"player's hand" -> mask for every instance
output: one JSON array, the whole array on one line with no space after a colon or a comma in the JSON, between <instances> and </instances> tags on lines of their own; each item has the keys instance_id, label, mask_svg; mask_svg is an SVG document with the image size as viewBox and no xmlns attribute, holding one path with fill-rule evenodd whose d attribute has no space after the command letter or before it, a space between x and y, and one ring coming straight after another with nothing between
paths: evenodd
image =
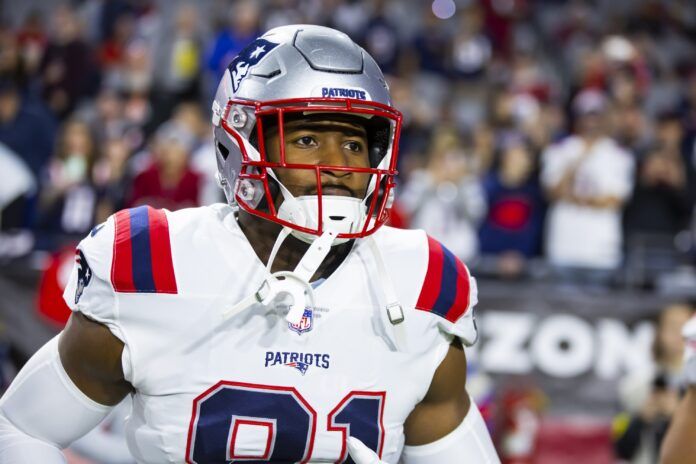
<instances>
[{"instance_id":1,"label":"player's hand","mask_svg":"<svg viewBox=\"0 0 696 464\"><path fill-rule=\"evenodd\" d=\"M692 385L696 385L696 316L693 316L685 325L682 331L685 341L684 375L688 383Z\"/></svg>"},{"instance_id":2,"label":"player's hand","mask_svg":"<svg viewBox=\"0 0 696 464\"><path fill-rule=\"evenodd\" d=\"M348 437L347 442L348 449L350 456L355 462L357 464L388 464L384 461L380 460L379 456L372 450L365 445L358 439L354 437Z\"/></svg>"}]
</instances>

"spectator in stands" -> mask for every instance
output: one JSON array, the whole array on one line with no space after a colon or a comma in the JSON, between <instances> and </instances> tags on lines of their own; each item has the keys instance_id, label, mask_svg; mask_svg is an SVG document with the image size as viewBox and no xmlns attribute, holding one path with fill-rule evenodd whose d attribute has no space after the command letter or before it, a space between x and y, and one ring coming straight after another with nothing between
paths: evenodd
<instances>
[{"instance_id":1,"label":"spectator in stands","mask_svg":"<svg viewBox=\"0 0 696 464\"><path fill-rule=\"evenodd\" d=\"M632 192L634 163L631 154L623 149L608 135L605 127L607 104L606 97L598 91L587 90L580 93L573 101L573 109L576 116L576 133L547 148L543 154L541 179L551 204L547 221L546 249L548 260L556 267L568 269L576 268L602 272L593 272L589 274L592 278L607 277L621 263L622 254L621 211L624 203Z\"/></svg>"},{"instance_id":2,"label":"spectator in stands","mask_svg":"<svg viewBox=\"0 0 696 464\"><path fill-rule=\"evenodd\" d=\"M53 30L46 48L40 68L43 97L49 108L61 119L65 119L83 98L94 96L98 90L99 78L98 63L90 47L82 38L81 27L74 11L69 6L63 5L56 8L52 15Z\"/></svg>"},{"instance_id":3,"label":"spectator in stands","mask_svg":"<svg viewBox=\"0 0 696 464\"><path fill-rule=\"evenodd\" d=\"M88 232L93 225L97 197L92 181L92 169L96 159L96 145L87 123L79 120L71 120L64 123L55 154L49 164L40 196L40 212L39 225L41 229L54 233L81 236Z\"/></svg>"},{"instance_id":4,"label":"spectator in stands","mask_svg":"<svg viewBox=\"0 0 696 464\"><path fill-rule=\"evenodd\" d=\"M103 140L111 138L123 137L127 127L124 115L124 102L120 95L115 91L111 89L103 89L97 96L92 106L87 111L88 118L98 139ZM135 147L140 146L143 142L141 137Z\"/></svg>"},{"instance_id":5,"label":"spectator in stands","mask_svg":"<svg viewBox=\"0 0 696 464\"><path fill-rule=\"evenodd\" d=\"M22 94L19 84L15 78L5 75L0 77L0 142L19 155L27 165L38 182L52 153L56 128L53 118L43 105Z\"/></svg>"},{"instance_id":6,"label":"spectator in stands","mask_svg":"<svg viewBox=\"0 0 696 464\"><path fill-rule=\"evenodd\" d=\"M536 169L535 158L529 144L520 136L510 138L504 142L496 168L489 173L484 182L484 186L489 207L488 215L479 232L479 237L482 255L492 254L497 256L498 271L502 274L514 276L523 271L525 260L538 254L540 249L544 207L543 196L535 173Z\"/></svg>"},{"instance_id":7,"label":"spectator in stands","mask_svg":"<svg viewBox=\"0 0 696 464\"><path fill-rule=\"evenodd\" d=\"M213 140L209 135L209 128L208 121L204 118L201 106L196 103L190 102L181 104L176 107L172 116L172 120L189 128L195 138L195 145L190 158L190 166L193 171L200 175L200 191L199 202L203 205L224 201L224 195L219 187L216 177L217 165Z\"/></svg>"},{"instance_id":8,"label":"spectator in stands","mask_svg":"<svg viewBox=\"0 0 696 464\"><path fill-rule=\"evenodd\" d=\"M378 0L374 2L374 10L366 26L363 42L366 49L377 62L380 67L385 74L393 74L396 70L400 47L398 31L392 15L387 11L388 7L386 0Z\"/></svg>"},{"instance_id":9,"label":"spectator in stands","mask_svg":"<svg viewBox=\"0 0 696 464\"><path fill-rule=\"evenodd\" d=\"M17 33L17 43L23 64L28 74L33 74L37 71L43 55L47 40L43 20L39 12L34 10L27 15L21 28Z\"/></svg>"},{"instance_id":10,"label":"spectator in stands","mask_svg":"<svg viewBox=\"0 0 696 464\"><path fill-rule=\"evenodd\" d=\"M197 98L200 90L200 68L202 52L202 40L197 9L191 4L183 4L178 6L173 24L164 26L160 38L157 42L154 51L154 82L153 89L156 100L154 111L156 120L163 121L170 117L171 110L180 102Z\"/></svg>"},{"instance_id":11,"label":"spectator in stands","mask_svg":"<svg viewBox=\"0 0 696 464\"><path fill-rule=\"evenodd\" d=\"M464 145L459 135L452 129L445 128L434 133L427 167L413 172L401 195L400 204L404 213L410 216L410 227L421 228L440 241L456 255L466 261L478 255L478 243L477 228L486 211L485 195L478 174L478 167L471 147Z\"/></svg>"},{"instance_id":12,"label":"spectator in stands","mask_svg":"<svg viewBox=\"0 0 696 464\"><path fill-rule=\"evenodd\" d=\"M414 38L413 45L409 49L416 53L407 53L407 58L414 60L411 64L414 70L418 70L422 72L438 74L445 74L447 70L448 51L452 49L450 47L451 39L448 34L448 31L441 27L441 23L433 14L428 11L423 13L423 24ZM423 8L429 10L429 5L424 4Z\"/></svg>"},{"instance_id":13,"label":"spectator in stands","mask_svg":"<svg viewBox=\"0 0 696 464\"><path fill-rule=\"evenodd\" d=\"M696 67L691 72L689 77L685 83L685 90L683 98L681 102L679 110L685 125L686 130L690 133L696 133Z\"/></svg>"},{"instance_id":14,"label":"spectator in stands","mask_svg":"<svg viewBox=\"0 0 696 464\"><path fill-rule=\"evenodd\" d=\"M27 90L29 82L29 71L27 62L20 42L17 34L6 24L0 23L0 75L9 77L14 79L23 92Z\"/></svg>"},{"instance_id":15,"label":"spectator in stands","mask_svg":"<svg viewBox=\"0 0 696 464\"><path fill-rule=\"evenodd\" d=\"M623 147L630 152L637 158L644 156L651 146L653 137L653 128L641 105L636 103L624 105L615 105L610 112L610 125L613 129L613 138Z\"/></svg>"},{"instance_id":16,"label":"spectator in stands","mask_svg":"<svg viewBox=\"0 0 696 464\"><path fill-rule=\"evenodd\" d=\"M454 75L470 79L477 79L483 76L493 54L492 42L484 32L484 15L481 7L475 3L471 3L458 15L461 25L458 29L458 33L452 38L450 65Z\"/></svg>"},{"instance_id":17,"label":"spectator in stands","mask_svg":"<svg viewBox=\"0 0 696 464\"><path fill-rule=\"evenodd\" d=\"M680 116L682 122L685 135L682 142L682 154L686 171L689 200L692 205L696 205L696 67L693 67L690 74L684 81L684 94L683 99L679 105L677 111ZM692 226L694 229L694 237L696 237L696 208L694 208L693 213L694 214ZM696 247L693 247L695 252L696 252Z\"/></svg>"},{"instance_id":18,"label":"spectator in stands","mask_svg":"<svg viewBox=\"0 0 696 464\"><path fill-rule=\"evenodd\" d=\"M687 228L693 206L690 201L687 183L687 167L681 152L683 133L681 122L676 114L666 114L659 119L657 133L657 144L639 163L635 191L625 213L625 226L628 235L645 233L662 234L669 242L679 232Z\"/></svg>"},{"instance_id":19,"label":"spectator in stands","mask_svg":"<svg viewBox=\"0 0 696 464\"><path fill-rule=\"evenodd\" d=\"M501 86L497 86L491 91L489 106L489 120L497 136L504 138L509 135L513 136L517 134L519 129L516 127L515 114L515 95L508 89Z\"/></svg>"},{"instance_id":20,"label":"spectator in stands","mask_svg":"<svg viewBox=\"0 0 696 464\"><path fill-rule=\"evenodd\" d=\"M123 11L114 18L113 29L110 35L102 43L97 52L100 66L104 74L104 81L108 83L113 79L110 75L115 71L116 73L123 64L124 60L125 51L134 34L135 22L134 13L131 11Z\"/></svg>"},{"instance_id":21,"label":"spectator in stands","mask_svg":"<svg viewBox=\"0 0 696 464\"><path fill-rule=\"evenodd\" d=\"M534 119L530 121L524 128L525 135L528 137L535 153L540 153L548 146L564 137L566 133L566 115L561 105L556 102L551 102L542 105L539 112Z\"/></svg>"},{"instance_id":22,"label":"spectator in stands","mask_svg":"<svg viewBox=\"0 0 696 464\"><path fill-rule=\"evenodd\" d=\"M618 458L626 460L634 464L649 464L657 462L659 454L659 448L679 399L680 389L683 385L681 376L684 345L681 329L693 313L693 308L686 304L679 303L666 306L659 315L653 347L653 362L643 366L621 381L619 387L619 394L624 412L617 416L614 421L615 451Z\"/></svg>"},{"instance_id":23,"label":"spectator in stands","mask_svg":"<svg viewBox=\"0 0 696 464\"><path fill-rule=\"evenodd\" d=\"M31 172L26 165L18 155L7 148L4 144L0 143L0 171L3 175L0 185L0 231L4 231L21 228L25 225L25 204L29 196L34 193L36 186L36 182Z\"/></svg>"},{"instance_id":24,"label":"spectator in stands","mask_svg":"<svg viewBox=\"0 0 696 464\"><path fill-rule=\"evenodd\" d=\"M193 171L190 166L189 159L191 152L194 147L195 139L190 129L179 123L169 122L161 126L155 135L152 157L152 161L149 167L135 177L126 205L130 207L146 204L159 208L165 208L173 210L199 205L201 182L200 175Z\"/></svg>"},{"instance_id":25,"label":"spectator in stands","mask_svg":"<svg viewBox=\"0 0 696 464\"><path fill-rule=\"evenodd\" d=\"M111 138L102 142L102 152L93 169L93 180L97 193L98 199L95 223L100 223L107 219L111 214L125 207L126 196L133 178L128 168L128 162L131 152L126 141L121 138Z\"/></svg>"},{"instance_id":26,"label":"spectator in stands","mask_svg":"<svg viewBox=\"0 0 696 464\"><path fill-rule=\"evenodd\" d=\"M230 9L229 14L229 24L222 30L219 33L213 42L207 62L208 69L213 75L217 81L233 58L242 50L242 48L254 40L259 35L259 6L254 2L249 0L245 0L240 2L236 2Z\"/></svg>"}]
</instances>

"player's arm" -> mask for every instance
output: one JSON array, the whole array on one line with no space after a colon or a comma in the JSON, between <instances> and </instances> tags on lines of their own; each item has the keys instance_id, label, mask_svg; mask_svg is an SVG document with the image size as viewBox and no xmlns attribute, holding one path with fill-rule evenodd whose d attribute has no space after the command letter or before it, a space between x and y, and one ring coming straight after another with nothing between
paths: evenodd
<instances>
[{"instance_id":1,"label":"player's arm","mask_svg":"<svg viewBox=\"0 0 696 464\"><path fill-rule=\"evenodd\" d=\"M122 363L123 342L113 335L107 327L86 317L82 313L77 312L72 314L68 323L60 338L59 345L60 359L65 370L72 381L82 392L94 401L103 405L114 406L133 390L131 385L124 378Z\"/></svg>"},{"instance_id":2,"label":"player's arm","mask_svg":"<svg viewBox=\"0 0 696 464\"><path fill-rule=\"evenodd\" d=\"M29 462L40 462L44 464L65 463L65 458L60 450L95 427L106 415L110 409L131 391L131 387L124 378L121 360L124 344L104 326L91 320L79 313L73 313L64 331L45 345L28 361L0 400L0 462L7 464L23 464Z\"/></svg>"},{"instance_id":3,"label":"player's arm","mask_svg":"<svg viewBox=\"0 0 696 464\"><path fill-rule=\"evenodd\" d=\"M411 413L404 424L406 439L406 446L417 446L431 443L445 436L454 430L461 423L468 413L471 403L465 388L466 376L466 358L461 344L455 342L449 349L447 354L435 373L427 394Z\"/></svg>"},{"instance_id":4,"label":"player's arm","mask_svg":"<svg viewBox=\"0 0 696 464\"><path fill-rule=\"evenodd\" d=\"M670 426L661 448L661 464L684 463L696 463L696 314L687 323L683 329L683 335L686 343L685 350L685 357L684 374L687 381L690 385L675 414L672 419Z\"/></svg>"},{"instance_id":5,"label":"player's arm","mask_svg":"<svg viewBox=\"0 0 696 464\"><path fill-rule=\"evenodd\" d=\"M482 463L498 463L499 461L486 426L476 405L470 398L465 388L466 376L466 359L464 351L459 342L455 341L450 347L447 354L435 373L430 387L425 397L412 412L405 423L406 444L402 457L404 464L423 464L436 462L459 463L469 462Z\"/></svg>"},{"instance_id":6,"label":"player's arm","mask_svg":"<svg viewBox=\"0 0 696 464\"><path fill-rule=\"evenodd\" d=\"M696 385L692 385L688 390L685 396L682 400L672 420L668 431L661 448L661 464L675 464L696 463Z\"/></svg>"}]
</instances>

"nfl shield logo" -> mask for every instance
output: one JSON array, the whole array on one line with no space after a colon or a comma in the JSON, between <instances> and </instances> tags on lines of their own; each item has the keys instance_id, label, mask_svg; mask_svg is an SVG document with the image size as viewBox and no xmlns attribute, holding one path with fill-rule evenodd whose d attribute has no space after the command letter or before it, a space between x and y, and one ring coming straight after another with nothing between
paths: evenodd
<instances>
[{"instance_id":1,"label":"nfl shield logo","mask_svg":"<svg viewBox=\"0 0 696 464\"><path fill-rule=\"evenodd\" d=\"M302 333L307 332L311 330L313 325L313 310L310 308L305 308L302 318L298 324L288 323L289 329L301 335Z\"/></svg>"}]
</instances>

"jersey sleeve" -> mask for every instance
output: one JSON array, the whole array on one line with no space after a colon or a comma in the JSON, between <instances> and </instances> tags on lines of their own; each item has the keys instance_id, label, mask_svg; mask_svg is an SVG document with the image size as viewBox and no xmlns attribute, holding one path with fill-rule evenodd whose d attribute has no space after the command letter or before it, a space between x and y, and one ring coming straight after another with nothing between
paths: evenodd
<instances>
[{"instance_id":1,"label":"jersey sleeve","mask_svg":"<svg viewBox=\"0 0 696 464\"><path fill-rule=\"evenodd\" d=\"M428 264L421 290L415 306L417 310L428 312L435 317L440 330L446 334L460 338L463 344L467 346L473 345L477 338L477 332L474 316L474 307L478 301L476 282L465 265L450 251L435 239L428 237Z\"/></svg>"},{"instance_id":2,"label":"jersey sleeve","mask_svg":"<svg viewBox=\"0 0 696 464\"><path fill-rule=\"evenodd\" d=\"M113 334L123 341L125 340L117 319L117 299L111 281L111 267L114 238L114 220L112 216L105 222L95 227L78 245L75 252L75 260L63 297L69 308L74 312L79 312L90 318L107 326Z\"/></svg>"}]
</instances>

